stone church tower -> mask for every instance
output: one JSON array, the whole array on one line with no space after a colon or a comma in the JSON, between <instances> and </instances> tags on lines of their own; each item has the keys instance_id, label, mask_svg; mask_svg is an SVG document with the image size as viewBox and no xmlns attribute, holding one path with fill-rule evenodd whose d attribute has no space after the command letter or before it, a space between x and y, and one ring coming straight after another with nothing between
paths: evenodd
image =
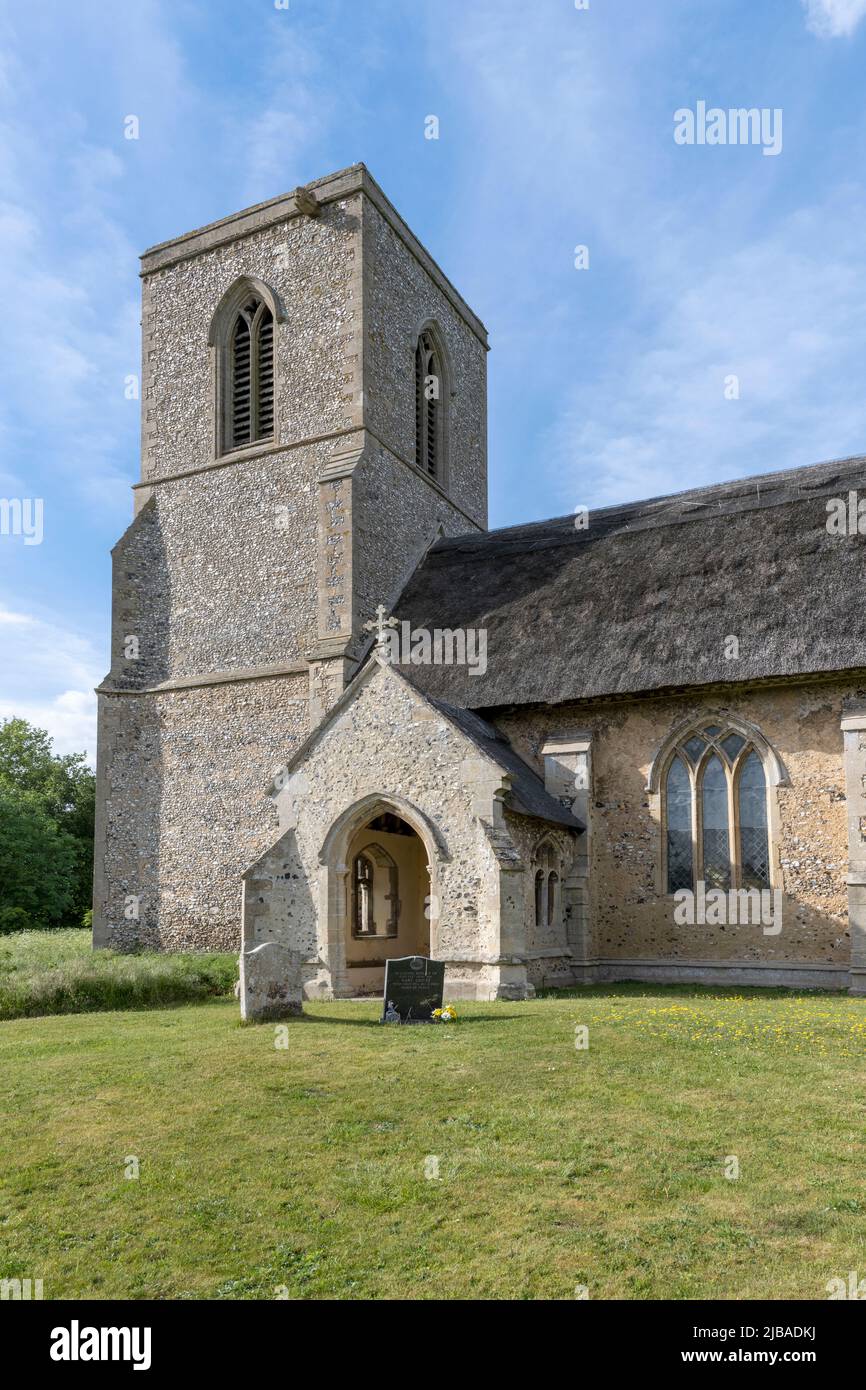
<instances>
[{"instance_id":1,"label":"stone church tower","mask_svg":"<svg viewBox=\"0 0 866 1390\"><path fill-rule=\"evenodd\" d=\"M486 331L392 207L362 164L152 248L142 258L142 463L132 523L113 551L112 662L99 693L98 795L94 906L94 944L231 949L238 947L242 873L275 840L276 813L266 791L269 779L340 696L370 640L365 626L380 603L390 609L433 540L486 529Z\"/></svg>"}]
</instances>

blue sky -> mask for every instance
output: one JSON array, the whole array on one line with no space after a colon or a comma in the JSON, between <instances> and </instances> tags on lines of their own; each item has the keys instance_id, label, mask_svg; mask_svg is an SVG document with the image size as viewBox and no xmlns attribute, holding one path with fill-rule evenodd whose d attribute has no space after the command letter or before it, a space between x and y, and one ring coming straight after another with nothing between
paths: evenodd
<instances>
[{"instance_id":1,"label":"blue sky","mask_svg":"<svg viewBox=\"0 0 866 1390\"><path fill-rule=\"evenodd\" d=\"M44 538L40 546L0 535L0 717L18 713L51 730L61 751L95 747L93 687L108 669L110 550L132 516L129 486L138 477L138 402L125 399L124 379L139 368L139 253L148 246L361 159L489 328L491 525L504 525L866 450L866 0L590 1L586 10L569 0L292 0L281 10L270 0L1 1L0 6L0 498L44 498ZM757 145L679 146L673 138L675 110L714 106L782 109L783 150L768 158ZM439 140L424 139L425 117L439 117ZM126 116L139 117L140 139L124 139ZM575 246L589 247L589 270L575 269ZM725 382L739 380L739 399L727 399Z\"/></svg>"}]
</instances>

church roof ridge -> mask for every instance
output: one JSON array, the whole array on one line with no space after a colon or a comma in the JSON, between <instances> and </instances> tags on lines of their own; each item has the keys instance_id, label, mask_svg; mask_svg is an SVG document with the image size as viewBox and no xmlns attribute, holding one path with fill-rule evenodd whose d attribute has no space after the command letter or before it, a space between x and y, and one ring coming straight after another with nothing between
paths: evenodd
<instances>
[{"instance_id":1,"label":"church roof ridge","mask_svg":"<svg viewBox=\"0 0 866 1390\"><path fill-rule=\"evenodd\" d=\"M623 531L639 527L673 525L705 519L715 503L717 511L726 512L785 505L808 497L829 495L840 487L847 487L851 477L859 476L866 484L866 455L854 455L735 479L587 510L590 527L577 527L575 513L443 538L430 548L438 552L463 549L485 549L492 545L543 542L563 544L572 539L578 541L590 530L602 525L609 534L620 523Z\"/></svg>"},{"instance_id":2,"label":"church roof ridge","mask_svg":"<svg viewBox=\"0 0 866 1390\"><path fill-rule=\"evenodd\" d=\"M827 677L832 673L866 671L866 620L861 599L863 566L866 561L866 519L849 516L848 492L866 493L866 457L858 455L590 512L585 527L575 527L575 516L439 540L428 552L394 607L394 616L419 628L485 632L486 670L444 664L412 667L412 678L432 697L464 709L487 710L523 704L551 705L676 690ZM832 524L825 502L836 495L846 512L845 526Z\"/></svg>"}]
</instances>

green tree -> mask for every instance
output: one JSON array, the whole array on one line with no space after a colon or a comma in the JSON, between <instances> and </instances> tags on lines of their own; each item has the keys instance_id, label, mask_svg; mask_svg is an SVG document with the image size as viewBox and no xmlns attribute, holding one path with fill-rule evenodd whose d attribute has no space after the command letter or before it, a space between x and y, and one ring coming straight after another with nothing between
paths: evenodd
<instances>
[{"instance_id":1,"label":"green tree","mask_svg":"<svg viewBox=\"0 0 866 1390\"><path fill-rule=\"evenodd\" d=\"M95 779L84 754L54 755L49 734L18 717L0 722L0 838L3 848L0 858L0 913L28 913L33 925L79 924L91 900ZM7 855L14 854L15 834L22 836L17 868L7 867Z\"/></svg>"},{"instance_id":2,"label":"green tree","mask_svg":"<svg viewBox=\"0 0 866 1390\"><path fill-rule=\"evenodd\" d=\"M0 932L58 926L69 920L73 909L79 863L78 845L73 837L58 827L31 795L0 784Z\"/></svg>"}]
</instances>

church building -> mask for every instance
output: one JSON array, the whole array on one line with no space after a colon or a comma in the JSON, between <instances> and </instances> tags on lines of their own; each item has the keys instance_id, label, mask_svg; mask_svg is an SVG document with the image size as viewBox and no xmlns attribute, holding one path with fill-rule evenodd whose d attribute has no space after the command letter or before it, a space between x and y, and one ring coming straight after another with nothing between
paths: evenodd
<instances>
[{"instance_id":1,"label":"church building","mask_svg":"<svg viewBox=\"0 0 866 1390\"><path fill-rule=\"evenodd\" d=\"M844 459L492 532L487 530L486 329L359 164L148 250L142 258L142 460L132 523L113 551L112 662L99 691L94 944L128 948L240 950L242 1011L247 1018L281 1017L307 998L381 994L386 959L420 953L446 963L446 999L525 999L537 990L623 980L866 989L866 614L859 589L866 528L866 458Z\"/></svg>"}]
</instances>

